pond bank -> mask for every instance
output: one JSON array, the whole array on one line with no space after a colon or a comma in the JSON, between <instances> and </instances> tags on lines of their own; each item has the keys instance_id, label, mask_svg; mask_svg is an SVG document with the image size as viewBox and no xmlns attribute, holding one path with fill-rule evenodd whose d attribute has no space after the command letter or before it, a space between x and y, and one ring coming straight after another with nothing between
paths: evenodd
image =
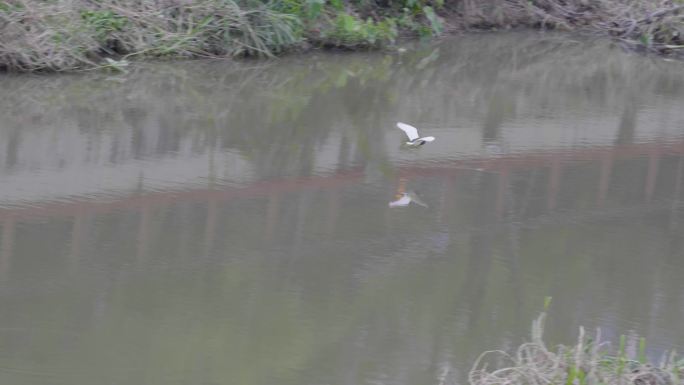
<instances>
[{"instance_id":1,"label":"pond bank","mask_svg":"<svg viewBox=\"0 0 684 385\"><path fill-rule=\"evenodd\" d=\"M131 59L155 57L162 58L269 56L308 47L367 49L391 46L401 37L428 37L450 32L477 29L493 30L522 27L563 30L586 30L616 37L630 48L677 57L684 48L680 32L684 28L683 17L684 6L672 1L582 0L403 0L399 1L337 0L278 0L267 2L255 0L161 0L138 2L115 0L89 1L85 0L44 2L36 0L0 0L0 69L8 71L70 71L101 67L120 69Z\"/></svg>"},{"instance_id":2,"label":"pond bank","mask_svg":"<svg viewBox=\"0 0 684 385\"><path fill-rule=\"evenodd\" d=\"M597 329L595 333L588 333L580 326L577 342L574 346L559 345L555 349L548 347L543 339L544 325L547 315L546 310L532 323L531 336L532 340L519 346L513 355L503 351L488 351L479 356L468 375L469 385L573 384L586 385L596 384L613 385L679 385L684 374L684 360L677 356L676 351L665 352L658 362L650 362L647 355L645 338L630 338L629 343L627 336L621 335L618 346L613 346L601 338L601 330Z\"/></svg>"}]
</instances>

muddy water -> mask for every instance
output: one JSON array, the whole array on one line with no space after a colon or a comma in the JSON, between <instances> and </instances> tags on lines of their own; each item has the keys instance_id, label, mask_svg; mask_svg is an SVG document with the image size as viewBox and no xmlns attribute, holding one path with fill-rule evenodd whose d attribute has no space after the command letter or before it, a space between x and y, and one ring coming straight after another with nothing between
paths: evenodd
<instances>
[{"instance_id":1,"label":"muddy water","mask_svg":"<svg viewBox=\"0 0 684 385\"><path fill-rule=\"evenodd\" d=\"M189 62L137 65L128 73L0 77L0 382L4 384L355 384L462 384L474 358L484 350L513 347L525 340L546 295L553 298L546 335L551 343L572 343L579 325L601 328L605 338L646 336L650 356L684 345L684 210L684 68L682 64L627 54L610 44L550 35L512 33L455 37L434 45L408 47L405 53L315 54L269 62ZM417 149L405 149L396 121L411 123L438 140ZM401 207L403 193L414 201Z\"/></svg>"}]
</instances>

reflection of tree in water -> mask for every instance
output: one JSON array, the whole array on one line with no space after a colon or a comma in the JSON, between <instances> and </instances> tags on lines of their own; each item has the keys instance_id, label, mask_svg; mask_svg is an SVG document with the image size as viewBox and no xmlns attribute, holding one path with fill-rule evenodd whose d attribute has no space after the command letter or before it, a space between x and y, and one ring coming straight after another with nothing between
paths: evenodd
<instances>
[{"instance_id":1,"label":"reflection of tree in water","mask_svg":"<svg viewBox=\"0 0 684 385\"><path fill-rule=\"evenodd\" d=\"M562 315L551 320L549 331L559 324L561 343L573 340L576 323L584 314L640 320L662 338L662 325L678 325L681 317L676 305L653 309L663 295L678 304L682 299L678 269L681 264L681 231L670 229L669 212L657 209L615 227L613 218L577 222L559 217L543 226L530 225L546 207L546 199L534 199L534 191L544 191L546 167L512 172L505 186L505 215L499 216L496 205L501 180L496 173L463 172L449 189L435 176L417 180L430 198L448 193L448 226L435 226L431 213L396 214L388 223L384 218L385 204L365 204L368 191L352 198L339 193L344 209L337 213L335 237L320 237L332 191L308 191L305 200L288 199L278 212L276 240L264 246L263 225L268 196L213 203L172 204L148 213L148 231L139 232L140 213L120 211L85 221L80 264L65 256L71 248L70 219L23 224L14 245L14 265L2 285L23 292L30 301L20 304L7 297L2 299L7 324L26 312L39 316L29 329L31 339L2 340L11 348L17 347L14 360L32 368L44 369L30 359L30 352L39 349L50 358L45 366L79 368L78 376L69 383L91 383L98 379L144 378L148 384L182 383L188 377L210 383L229 377L247 384L266 384L276 377L279 383L299 384L306 380L322 383L361 383L372 379L396 383L428 383L447 363L463 373L478 353L524 333L543 296L551 294ZM576 183L559 203L559 210L584 210L594 202L595 184ZM445 250L430 248L434 231L447 232L449 243ZM674 182L679 162L663 161L662 177ZM676 197L675 183L659 185L657 195ZM141 234L146 238L146 256L135 250ZM75 325L80 325L79 339L64 337ZM216 210L213 228L207 224L207 212ZM607 325L621 333L623 325L616 320ZM643 197L633 197L625 206L641 204ZM205 231L218 231L210 246ZM583 165L567 165L569 175ZM634 249L648 258L634 258ZM36 254L43 267L35 270ZM614 172L628 174L628 170L617 168Z\"/></svg>"},{"instance_id":2,"label":"reflection of tree in water","mask_svg":"<svg viewBox=\"0 0 684 385\"><path fill-rule=\"evenodd\" d=\"M637 117L637 112L638 108L636 98L632 96L627 98L624 109L620 117L618 128L618 133L615 142L616 145L625 144L629 144L633 142L636 129Z\"/></svg>"},{"instance_id":3,"label":"reflection of tree in water","mask_svg":"<svg viewBox=\"0 0 684 385\"><path fill-rule=\"evenodd\" d=\"M102 143L105 147L91 146L90 151L109 152L104 158L122 161L132 158L159 157L185 151L200 153L213 149L237 150L254 163L260 175L307 174L315 162L317 150L336 133L353 145L362 160L382 162L384 136L400 118L432 125L458 126L467 121L481 121L483 141L501 140L501 126L512 119L526 117L532 110L553 117L599 111L623 111L620 139L634 130L635 112L642 101L664 93L674 98L682 94L684 84L677 69L669 65L636 58L625 59L624 54L603 44L582 44L561 39L512 34L499 37L477 36L444 44L437 49L423 48L403 54L337 55L332 60L311 58L283 60L257 68L213 62L191 62L140 70L121 77L99 75L40 78L15 77L2 80L3 89L13 89L0 97L4 125L0 135L6 154L11 154L17 143L40 132L64 135L73 127L90 143ZM79 156L83 159L102 159L98 156Z\"/></svg>"}]
</instances>

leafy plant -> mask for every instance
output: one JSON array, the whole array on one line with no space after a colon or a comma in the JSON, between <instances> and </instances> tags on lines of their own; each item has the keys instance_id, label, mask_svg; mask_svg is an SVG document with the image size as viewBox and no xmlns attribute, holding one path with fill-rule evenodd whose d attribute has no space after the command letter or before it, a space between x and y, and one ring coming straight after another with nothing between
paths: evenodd
<instances>
[{"instance_id":1,"label":"leafy plant","mask_svg":"<svg viewBox=\"0 0 684 385\"><path fill-rule=\"evenodd\" d=\"M25 9L24 5L22 3L18 3L6 1L0 1L0 12L5 13L10 13L12 12L21 11Z\"/></svg>"},{"instance_id":2,"label":"leafy plant","mask_svg":"<svg viewBox=\"0 0 684 385\"><path fill-rule=\"evenodd\" d=\"M375 46L382 43L393 43L397 35L397 29L395 19L387 18L377 22L369 18L364 21L353 15L343 12L339 12L333 22L333 27L325 35L329 42L338 46Z\"/></svg>"},{"instance_id":3,"label":"leafy plant","mask_svg":"<svg viewBox=\"0 0 684 385\"><path fill-rule=\"evenodd\" d=\"M306 18L309 20L313 20L317 19L323 10L325 4L325 0L306 0Z\"/></svg>"},{"instance_id":4,"label":"leafy plant","mask_svg":"<svg viewBox=\"0 0 684 385\"><path fill-rule=\"evenodd\" d=\"M426 6L422 8L425 17L429 20L432 30L432 34L435 36L442 34L444 28L441 19L437 16L432 7Z\"/></svg>"},{"instance_id":5,"label":"leafy plant","mask_svg":"<svg viewBox=\"0 0 684 385\"><path fill-rule=\"evenodd\" d=\"M80 14L81 18L84 20L85 24L94 30L98 39L101 40L107 39L111 33L122 31L126 26L128 22L128 19L115 13L110 10L83 10Z\"/></svg>"}]
</instances>

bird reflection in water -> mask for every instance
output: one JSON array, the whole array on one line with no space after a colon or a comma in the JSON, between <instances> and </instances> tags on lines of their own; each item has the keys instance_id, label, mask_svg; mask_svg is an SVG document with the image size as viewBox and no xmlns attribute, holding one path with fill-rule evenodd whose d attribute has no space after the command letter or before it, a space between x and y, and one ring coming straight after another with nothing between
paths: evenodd
<instances>
[{"instance_id":1,"label":"bird reflection in water","mask_svg":"<svg viewBox=\"0 0 684 385\"><path fill-rule=\"evenodd\" d=\"M398 188L393 201L389 202L389 207L407 207L410 203L414 203L420 206L427 208L429 206L424 202L423 202L417 194L413 191L406 189L407 179L405 178L400 178Z\"/></svg>"}]
</instances>

